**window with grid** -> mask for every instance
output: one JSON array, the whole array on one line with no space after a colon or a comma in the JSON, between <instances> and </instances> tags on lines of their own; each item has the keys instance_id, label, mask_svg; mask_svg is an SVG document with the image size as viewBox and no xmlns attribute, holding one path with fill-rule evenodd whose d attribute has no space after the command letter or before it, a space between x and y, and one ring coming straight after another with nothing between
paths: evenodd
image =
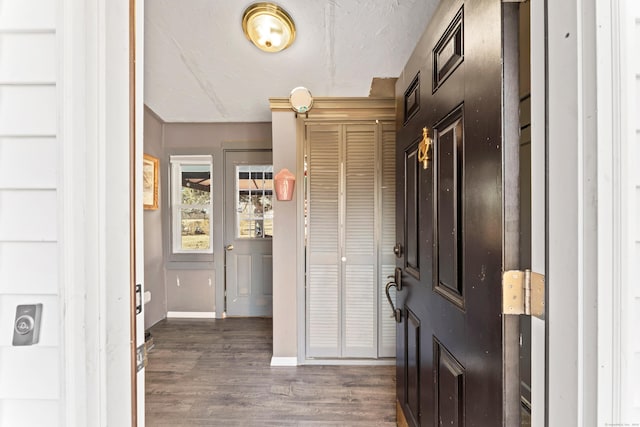
<instances>
[{"instance_id":1,"label":"window with grid","mask_svg":"<svg viewBox=\"0 0 640 427\"><path fill-rule=\"evenodd\" d=\"M213 204L211 193L212 167L212 156L171 156L170 160L171 166L171 203L172 245L173 253L213 253L211 215Z\"/></svg>"},{"instance_id":2,"label":"window with grid","mask_svg":"<svg viewBox=\"0 0 640 427\"><path fill-rule=\"evenodd\" d=\"M271 238L273 234L273 210L272 206L273 188L273 165L237 165L236 170L236 203L235 207L236 217L236 238L256 239L263 238Z\"/></svg>"}]
</instances>

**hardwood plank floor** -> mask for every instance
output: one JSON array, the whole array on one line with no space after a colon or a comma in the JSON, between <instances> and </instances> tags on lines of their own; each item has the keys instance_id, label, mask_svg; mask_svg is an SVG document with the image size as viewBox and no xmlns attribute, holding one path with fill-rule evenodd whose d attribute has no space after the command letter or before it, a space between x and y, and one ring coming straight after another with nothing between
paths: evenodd
<instances>
[{"instance_id":1,"label":"hardwood plank floor","mask_svg":"<svg viewBox=\"0 0 640 427\"><path fill-rule=\"evenodd\" d=\"M272 321L265 318L228 318L212 320L164 320L151 328L155 346L149 353L146 371L146 427L210 426L395 426L395 366L322 366L270 367L272 352Z\"/></svg>"}]
</instances>

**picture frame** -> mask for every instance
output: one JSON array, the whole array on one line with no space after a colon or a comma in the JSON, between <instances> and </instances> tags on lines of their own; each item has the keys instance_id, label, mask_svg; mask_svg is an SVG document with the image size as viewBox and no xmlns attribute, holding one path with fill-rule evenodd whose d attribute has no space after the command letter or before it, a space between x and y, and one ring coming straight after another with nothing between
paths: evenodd
<instances>
[{"instance_id":1,"label":"picture frame","mask_svg":"<svg viewBox=\"0 0 640 427\"><path fill-rule=\"evenodd\" d=\"M142 173L143 179L143 206L145 210L154 210L158 209L158 191L159 169L159 159L153 156L144 153L143 158L143 169Z\"/></svg>"}]
</instances>

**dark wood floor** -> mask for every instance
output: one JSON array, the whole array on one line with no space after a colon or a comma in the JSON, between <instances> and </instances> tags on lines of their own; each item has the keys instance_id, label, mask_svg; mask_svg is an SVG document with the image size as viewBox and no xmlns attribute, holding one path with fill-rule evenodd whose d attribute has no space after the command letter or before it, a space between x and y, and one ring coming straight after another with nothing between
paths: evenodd
<instances>
[{"instance_id":1,"label":"dark wood floor","mask_svg":"<svg viewBox=\"0 0 640 427\"><path fill-rule=\"evenodd\" d=\"M155 347L150 351L146 371L146 426L247 426L395 426L395 367L391 366L324 366L270 367L272 352L271 319L257 318L230 318L221 320L164 320L151 328Z\"/></svg>"}]
</instances>

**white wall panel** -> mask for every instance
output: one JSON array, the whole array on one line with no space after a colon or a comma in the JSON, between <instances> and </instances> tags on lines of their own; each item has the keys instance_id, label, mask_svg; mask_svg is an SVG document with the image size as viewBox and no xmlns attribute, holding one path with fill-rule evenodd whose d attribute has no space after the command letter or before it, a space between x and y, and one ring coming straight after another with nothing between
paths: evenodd
<instances>
[{"instance_id":1,"label":"white wall panel","mask_svg":"<svg viewBox=\"0 0 640 427\"><path fill-rule=\"evenodd\" d=\"M56 242L0 242L0 294L57 294L59 285L58 276L58 247Z\"/></svg>"},{"instance_id":2,"label":"white wall panel","mask_svg":"<svg viewBox=\"0 0 640 427\"><path fill-rule=\"evenodd\" d=\"M34 304L41 303L42 307L41 326L38 345L23 347L24 352L35 351L41 347L55 347L60 344L59 307L58 297L54 295L0 295L0 325L2 325L2 330L0 334L0 349L4 346L12 349L12 333L16 310L16 306L24 304ZM5 393L5 384L0 379L0 394Z\"/></svg>"},{"instance_id":3,"label":"white wall panel","mask_svg":"<svg viewBox=\"0 0 640 427\"><path fill-rule=\"evenodd\" d=\"M2 0L0 3L0 29L21 30L29 30L54 29L56 20L56 0Z\"/></svg>"},{"instance_id":4,"label":"white wall panel","mask_svg":"<svg viewBox=\"0 0 640 427\"><path fill-rule=\"evenodd\" d=\"M0 190L0 241L54 241L57 237L57 195L55 190L39 191L41 190L16 191Z\"/></svg>"},{"instance_id":5,"label":"white wall panel","mask_svg":"<svg viewBox=\"0 0 640 427\"><path fill-rule=\"evenodd\" d=\"M60 45L56 33L59 18L57 6L64 3L57 0L0 0L0 333L0 426L57 426L61 424L60 407L62 369L59 291L60 283L58 235L58 179L60 148L56 138L58 132L60 99L57 85L60 72ZM43 304L38 344L30 346L12 346L12 340L16 307L21 304Z\"/></svg>"},{"instance_id":6,"label":"white wall panel","mask_svg":"<svg viewBox=\"0 0 640 427\"><path fill-rule=\"evenodd\" d=\"M640 130L637 130L635 134L635 141L630 142L635 145L636 149L633 155L632 162L636 165L640 165L640 151L636 148L640 148ZM640 167L636 167L630 172L633 178L635 176L635 182L640 184Z\"/></svg>"},{"instance_id":7,"label":"white wall panel","mask_svg":"<svg viewBox=\"0 0 640 427\"><path fill-rule=\"evenodd\" d=\"M640 55L635 54L630 57L630 58L633 62L633 68L636 75L636 76L640 76ZM640 25L636 19L635 34L635 41L640 40ZM640 3L640 2L635 1L635 4L637 8ZM637 44L636 47L637 49Z\"/></svg>"},{"instance_id":8,"label":"white wall panel","mask_svg":"<svg viewBox=\"0 0 640 427\"><path fill-rule=\"evenodd\" d=\"M631 328L628 328L632 339L628 341L630 349L632 353L640 354L640 340L637 335L637 329L640 324L640 296L631 296L629 299L629 317ZM637 377L630 377L633 378L639 378ZM637 367L640 368L640 365Z\"/></svg>"},{"instance_id":9,"label":"white wall panel","mask_svg":"<svg viewBox=\"0 0 640 427\"><path fill-rule=\"evenodd\" d=\"M637 423L628 425L637 426L640 421L640 417L636 416L639 412L640 406L640 387L637 387L637 380L635 381L636 386L632 393L631 399L630 400L635 410L636 415L634 419L630 420ZM633 367L630 371L628 377L630 379L635 379L639 378L640 374L640 352L636 352L632 358L632 363Z\"/></svg>"},{"instance_id":10,"label":"white wall panel","mask_svg":"<svg viewBox=\"0 0 640 427\"><path fill-rule=\"evenodd\" d=\"M16 189L20 188L41 189L56 188L57 184L58 171L57 154L58 146L55 138L51 137L43 138L0 138L0 189L12 188Z\"/></svg>"},{"instance_id":11,"label":"white wall panel","mask_svg":"<svg viewBox=\"0 0 640 427\"><path fill-rule=\"evenodd\" d=\"M632 223L628 225L631 227L629 237L632 241L636 242L640 242L640 215L633 215L629 218L631 218ZM632 211L639 212L638 209L640 201L640 187L636 187L633 193L629 194L630 198L630 206Z\"/></svg>"},{"instance_id":12,"label":"white wall panel","mask_svg":"<svg viewBox=\"0 0 640 427\"><path fill-rule=\"evenodd\" d=\"M0 402L0 426L11 426L15 425L15 420L19 420L19 427L56 427L60 425L58 421L59 411L57 401L49 400L5 400Z\"/></svg>"},{"instance_id":13,"label":"white wall panel","mask_svg":"<svg viewBox=\"0 0 640 427\"><path fill-rule=\"evenodd\" d=\"M623 44L626 48L625 57L630 59L627 70L623 69L622 81L630 83L634 88L628 88L623 84L621 90L635 95L630 96L624 114L628 115L630 130L623 129L623 134L629 135L628 148L629 157L625 159L628 183L623 183L623 188L629 188L629 213L621 212L621 216L628 214L628 241L624 246L628 248L626 264L626 276L623 285L626 289L626 301L622 309L627 313L624 317L622 330L625 335L622 355L623 367L622 380L627 383L622 390L622 422L634 425L640 424L640 384L638 380L640 373L640 339L638 339L638 325L640 325L640 283L635 272L640 262L640 169L638 165L640 161L640 56L637 51L640 44L640 3L636 0L626 0L624 3L627 9L625 14L631 18L625 17L621 22L630 24L632 28L626 33L632 40L625 40ZM624 393L632 394L629 399Z\"/></svg>"},{"instance_id":14,"label":"white wall panel","mask_svg":"<svg viewBox=\"0 0 640 427\"><path fill-rule=\"evenodd\" d=\"M636 73L635 86L635 95L636 93L635 100L640 99L640 75ZM640 108L635 109L635 117L632 118L635 120L635 123L640 123ZM640 43L640 39L638 39L638 43ZM633 56L637 56L639 55L635 55Z\"/></svg>"},{"instance_id":15,"label":"white wall panel","mask_svg":"<svg viewBox=\"0 0 640 427\"><path fill-rule=\"evenodd\" d=\"M56 35L52 33L0 33L0 82L5 83L55 83L56 75Z\"/></svg>"},{"instance_id":16,"label":"white wall panel","mask_svg":"<svg viewBox=\"0 0 640 427\"><path fill-rule=\"evenodd\" d=\"M57 130L56 91L56 86L1 86L0 91L0 135L24 135L28 136L39 135L55 135Z\"/></svg>"},{"instance_id":17,"label":"white wall panel","mask_svg":"<svg viewBox=\"0 0 640 427\"><path fill-rule=\"evenodd\" d=\"M635 241L634 248L634 252L633 250L632 257L638 262L633 266L637 266L640 262L640 243L639 241ZM636 298L640 298L640 284L638 284L636 279L634 283L637 285L631 289L632 295ZM636 207L636 212L640 213ZM636 203L640 202L640 198Z\"/></svg>"},{"instance_id":18,"label":"white wall panel","mask_svg":"<svg viewBox=\"0 0 640 427\"><path fill-rule=\"evenodd\" d=\"M4 385L0 391L0 399L59 399L59 349L55 347L5 347L0 349L0 383Z\"/></svg>"}]
</instances>

